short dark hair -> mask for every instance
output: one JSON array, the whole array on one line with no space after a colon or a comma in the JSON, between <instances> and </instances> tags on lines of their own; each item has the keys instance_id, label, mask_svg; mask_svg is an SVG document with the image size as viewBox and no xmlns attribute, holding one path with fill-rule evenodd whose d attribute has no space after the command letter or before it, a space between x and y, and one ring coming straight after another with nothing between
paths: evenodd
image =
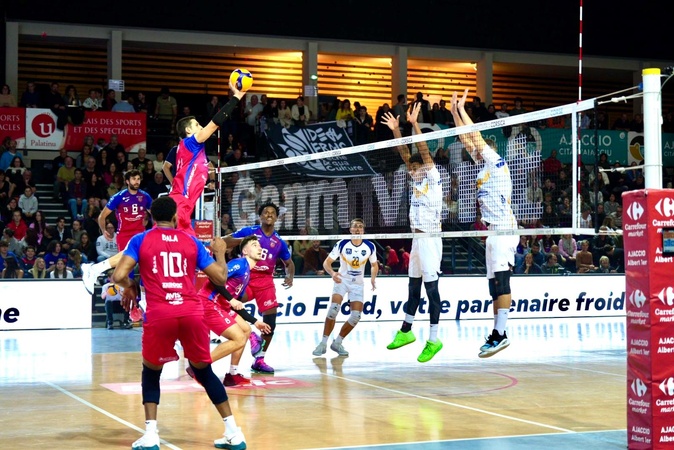
<instances>
[{"instance_id":1,"label":"short dark hair","mask_svg":"<svg viewBox=\"0 0 674 450\"><path fill-rule=\"evenodd\" d=\"M251 235L249 235L244 238L243 239L240 244L240 249L242 250L247 246L249 242L254 241L259 241L259 237L257 235L253 234Z\"/></svg>"},{"instance_id":2,"label":"short dark hair","mask_svg":"<svg viewBox=\"0 0 674 450\"><path fill-rule=\"evenodd\" d=\"M270 201L261 205L258 210L258 216L261 216L264 211L267 207L271 207L274 208L277 216L279 215L279 207L274 203Z\"/></svg>"},{"instance_id":3,"label":"short dark hair","mask_svg":"<svg viewBox=\"0 0 674 450\"><path fill-rule=\"evenodd\" d=\"M172 220L175 215L177 210L177 206L175 200L168 196L162 196L153 201L150 209L152 217L155 222L168 222Z\"/></svg>"},{"instance_id":4,"label":"short dark hair","mask_svg":"<svg viewBox=\"0 0 674 450\"><path fill-rule=\"evenodd\" d=\"M136 169L134 169L127 171L124 175L124 177L125 181L129 181L131 177L138 176L142 178L142 175L140 171Z\"/></svg>"},{"instance_id":5,"label":"short dark hair","mask_svg":"<svg viewBox=\"0 0 674 450\"><path fill-rule=\"evenodd\" d=\"M192 120L196 120L195 116L186 116L178 121L176 125L176 131L181 138L185 138L186 136L186 129L189 125Z\"/></svg>"}]
</instances>

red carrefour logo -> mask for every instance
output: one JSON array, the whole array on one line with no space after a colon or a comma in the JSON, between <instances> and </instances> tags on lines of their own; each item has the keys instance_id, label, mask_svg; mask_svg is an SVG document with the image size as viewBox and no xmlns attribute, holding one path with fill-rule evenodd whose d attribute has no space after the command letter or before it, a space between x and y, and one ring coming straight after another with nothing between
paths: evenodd
<instances>
[{"instance_id":1,"label":"red carrefour logo","mask_svg":"<svg viewBox=\"0 0 674 450\"><path fill-rule=\"evenodd\" d=\"M661 199L656 203L655 208L661 215L668 218L674 216L674 199L667 197Z\"/></svg>"},{"instance_id":2,"label":"red carrefour logo","mask_svg":"<svg viewBox=\"0 0 674 450\"><path fill-rule=\"evenodd\" d=\"M39 114L33 118L31 125L31 129L35 135L42 138L46 138L52 135L56 129L56 124L53 118L48 114Z\"/></svg>"},{"instance_id":3,"label":"red carrefour logo","mask_svg":"<svg viewBox=\"0 0 674 450\"><path fill-rule=\"evenodd\" d=\"M644 208L641 204L637 202L634 202L629 205L628 206L626 211L631 220L637 221L641 218L644 212Z\"/></svg>"}]
</instances>

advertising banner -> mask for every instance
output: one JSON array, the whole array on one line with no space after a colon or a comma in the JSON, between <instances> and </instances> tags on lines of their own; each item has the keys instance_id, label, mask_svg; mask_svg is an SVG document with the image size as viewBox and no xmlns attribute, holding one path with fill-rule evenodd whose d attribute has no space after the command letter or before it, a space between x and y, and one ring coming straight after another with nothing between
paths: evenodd
<instances>
[{"instance_id":1,"label":"advertising banner","mask_svg":"<svg viewBox=\"0 0 674 450\"><path fill-rule=\"evenodd\" d=\"M147 115L142 113L87 111L84 122L78 126L67 125L65 136L65 148L70 151L80 151L86 135L92 135L95 141L99 138L104 138L109 142L110 136L114 134L118 136L119 143L122 144L127 152L136 152L141 147L146 147Z\"/></svg>"},{"instance_id":2,"label":"advertising banner","mask_svg":"<svg viewBox=\"0 0 674 450\"><path fill-rule=\"evenodd\" d=\"M17 148L24 148L26 133L26 123L25 108L9 107L0 108L0 139L3 139L8 136L17 141Z\"/></svg>"},{"instance_id":3,"label":"advertising banner","mask_svg":"<svg viewBox=\"0 0 674 450\"><path fill-rule=\"evenodd\" d=\"M633 449L657 449L674 448L674 354L674 282L672 278L674 267L674 253L667 238L674 232L674 190L650 189L623 193L624 218L623 229L626 274L627 318L627 381L628 385L627 394L628 448Z\"/></svg>"}]
</instances>

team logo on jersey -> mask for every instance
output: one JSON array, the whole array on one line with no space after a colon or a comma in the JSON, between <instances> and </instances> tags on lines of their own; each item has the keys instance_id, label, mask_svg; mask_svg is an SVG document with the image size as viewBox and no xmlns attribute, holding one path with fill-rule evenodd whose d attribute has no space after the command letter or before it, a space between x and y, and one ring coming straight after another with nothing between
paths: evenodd
<instances>
[{"instance_id":1,"label":"team logo on jersey","mask_svg":"<svg viewBox=\"0 0 674 450\"><path fill-rule=\"evenodd\" d=\"M144 197L141 195L137 195L137 200L140 202L142 202Z\"/></svg>"},{"instance_id":2,"label":"team logo on jersey","mask_svg":"<svg viewBox=\"0 0 674 450\"><path fill-rule=\"evenodd\" d=\"M361 250L361 255L364 256L366 255L366 251L365 250Z\"/></svg>"},{"instance_id":3,"label":"team logo on jersey","mask_svg":"<svg viewBox=\"0 0 674 450\"><path fill-rule=\"evenodd\" d=\"M274 248L276 245L276 241L274 240L270 240L269 244L270 246L270 247Z\"/></svg>"},{"instance_id":4,"label":"team logo on jersey","mask_svg":"<svg viewBox=\"0 0 674 450\"><path fill-rule=\"evenodd\" d=\"M350 248L346 248L348 249L345 249L345 253L348 255L349 255L353 252L352 251Z\"/></svg>"},{"instance_id":5,"label":"team logo on jersey","mask_svg":"<svg viewBox=\"0 0 674 450\"><path fill-rule=\"evenodd\" d=\"M125 202L129 201L130 197L122 197L122 200Z\"/></svg>"}]
</instances>

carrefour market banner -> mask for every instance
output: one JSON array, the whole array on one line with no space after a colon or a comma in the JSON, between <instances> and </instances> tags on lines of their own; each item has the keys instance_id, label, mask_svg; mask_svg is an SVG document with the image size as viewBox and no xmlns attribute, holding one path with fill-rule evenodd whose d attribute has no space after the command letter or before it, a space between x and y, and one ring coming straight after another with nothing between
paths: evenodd
<instances>
[{"instance_id":1,"label":"carrefour market banner","mask_svg":"<svg viewBox=\"0 0 674 450\"><path fill-rule=\"evenodd\" d=\"M99 138L103 138L109 141L111 135L116 134L119 141L127 151L136 151L141 147L146 147L146 115L142 113L99 112L87 111L84 122L80 126L66 125L65 130L58 130L56 126L57 117L50 109L32 108L0 108L0 140L8 135L17 140L17 148L25 149L54 150L65 148L70 151L77 151L81 150L85 136L89 135L93 136L95 141Z\"/></svg>"}]
</instances>

